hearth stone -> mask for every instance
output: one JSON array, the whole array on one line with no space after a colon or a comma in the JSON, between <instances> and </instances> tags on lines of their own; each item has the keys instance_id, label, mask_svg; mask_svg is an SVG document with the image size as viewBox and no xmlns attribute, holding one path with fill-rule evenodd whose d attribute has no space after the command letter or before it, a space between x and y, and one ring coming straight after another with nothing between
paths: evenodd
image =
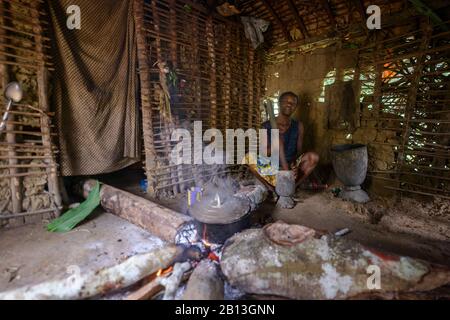
<instances>
[{"instance_id":1,"label":"hearth stone","mask_svg":"<svg viewBox=\"0 0 450 320\"><path fill-rule=\"evenodd\" d=\"M377 252L352 241L327 235L320 238L311 238L292 246L277 245L267 238L262 229L249 229L229 239L225 245L222 255L221 264L222 271L231 285L250 294L267 295L272 295L295 299L346 299L361 294L431 290L444 285L450 283L450 268L437 267L421 261L406 257L393 256ZM381 273L381 287L378 291L376 286L368 288L368 283L373 284L369 278L378 267Z\"/></svg>"}]
</instances>

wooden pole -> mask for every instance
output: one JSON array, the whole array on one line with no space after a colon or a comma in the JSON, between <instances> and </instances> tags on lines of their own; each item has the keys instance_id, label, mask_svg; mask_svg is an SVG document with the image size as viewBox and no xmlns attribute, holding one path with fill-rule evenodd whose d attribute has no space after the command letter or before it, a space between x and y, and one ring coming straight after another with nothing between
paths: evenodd
<instances>
[{"instance_id":1,"label":"wooden pole","mask_svg":"<svg viewBox=\"0 0 450 320\"><path fill-rule=\"evenodd\" d=\"M170 30L171 39L170 44L170 55L174 73L177 72L178 61L178 57L177 48L178 50L177 41L177 23L176 4L175 0L169 0ZM179 191L178 186L174 186L173 190L175 195L178 191L183 192L185 188L185 186L182 180L183 169L183 165L177 165L175 174L179 182ZM178 115L176 115L176 119L175 123L178 128L180 125ZM167 158L170 158L170 154L166 154ZM173 133L169 131L169 135Z\"/></svg>"},{"instance_id":2,"label":"wooden pole","mask_svg":"<svg viewBox=\"0 0 450 320\"><path fill-rule=\"evenodd\" d=\"M209 86L210 94L211 111L210 120L210 128L217 128L217 91L216 84L217 80L216 73L216 60L215 51L214 34L212 17L209 15L206 25L206 34L208 46L208 62L210 70L210 88Z\"/></svg>"},{"instance_id":3,"label":"wooden pole","mask_svg":"<svg viewBox=\"0 0 450 320\"><path fill-rule=\"evenodd\" d=\"M255 75L256 103L258 108L257 117L257 125L260 126L262 121L261 118L261 110L262 96L264 91L262 89L262 85L265 81L260 79L264 79L264 71L262 67L262 57L258 57L257 68L256 75Z\"/></svg>"},{"instance_id":4,"label":"wooden pole","mask_svg":"<svg viewBox=\"0 0 450 320\"><path fill-rule=\"evenodd\" d=\"M37 21L33 29L36 34L35 38L36 44L36 50L39 61L39 67L37 71L37 79L38 101L41 110L45 113L50 111L50 107L48 101L48 74L45 65L45 59L43 47L43 35L42 37L43 30L39 23L39 17L38 10L39 2L33 1L33 9L31 12L32 17ZM46 149L47 162L49 166L46 170L48 177L48 188L56 207L55 209L55 213L58 217L60 214L60 208L62 205L62 199L59 184L56 162L53 156L50 127L50 118L44 114L40 119L42 138L43 145Z\"/></svg>"},{"instance_id":5,"label":"wooden pole","mask_svg":"<svg viewBox=\"0 0 450 320\"><path fill-rule=\"evenodd\" d=\"M299 14L297 9L292 0L286 0L290 9L290 10L294 16L301 31L305 39L309 38L310 37L303 20Z\"/></svg>"},{"instance_id":6,"label":"wooden pole","mask_svg":"<svg viewBox=\"0 0 450 320\"><path fill-rule=\"evenodd\" d=\"M10 187L12 206L13 213L16 214L22 212L22 205L21 182L20 178L16 176L19 172L17 168L19 162L16 156L15 148L8 146L8 153L9 175L11 176L10 183ZM10 113L8 118L9 122L6 127L6 141L8 145L16 143L15 125L11 122L15 122L15 114ZM0 63L1 86L4 91L9 81L9 77L7 65ZM6 40L3 36L7 33L4 29L0 27L0 51L4 51L3 44L7 43ZM0 19L2 19L1 24L5 25L4 17L5 13L4 10L8 3L0 3ZM5 59L0 53L0 61Z\"/></svg>"},{"instance_id":7,"label":"wooden pole","mask_svg":"<svg viewBox=\"0 0 450 320\"><path fill-rule=\"evenodd\" d=\"M406 146L408 145L411 132L411 121L414 111L416 107L417 97L417 93L419 89L420 84L420 80L424 69L424 64L426 56L423 52L427 49L430 42L430 38L432 33L432 29L426 22L422 26L423 33L422 37L422 42L420 46L420 50L418 56L417 54L416 66L413 73L413 78L408 95L408 101L406 105L405 112L405 123L404 127L405 129L402 135L401 144L399 150L397 161L397 171L399 172L397 175L398 181L398 189L401 185L401 172L406 159Z\"/></svg>"},{"instance_id":8,"label":"wooden pole","mask_svg":"<svg viewBox=\"0 0 450 320\"><path fill-rule=\"evenodd\" d=\"M238 91L237 89L238 95L238 113L239 111L238 122L239 128L243 128L244 124L244 119L243 100L243 90L242 86L238 86ZM241 47L238 43L237 48L236 56L238 60L238 64L241 57ZM239 31L237 29L236 33L237 32L236 36L239 40L240 36ZM241 68L238 69L241 70Z\"/></svg>"},{"instance_id":9,"label":"wooden pole","mask_svg":"<svg viewBox=\"0 0 450 320\"><path fill-rule=\"evenodd\" d=\"M359 128L361 125L361 115L362 117L361 110L361 105L360 100L361 88L360 73L360 69L359 64L355 67L355 71L353 81L353 87L355 94L355 105L356 109L354 113L355 124L355 128Z\"/></svg>"},{"instance_id":10,"label":"wooden pole","mask_svg":"<svg viewBox=\"0 0 450 320\"><path fill-rule=\"evenodd\" d=\"M285 25L278 15L275 11L271 4L266 0L262 0L263 5L265 6L277 23L280 27L285 37L286 41L291 42L292 40L288 31Z\"/></svg>"},{"instance_id":11,"label":"wooden pole","mask_svg":"<svg viewBox=\"0 0 450 320\"><path fill-rule=\"evenodd\" d=\"M145 159L145 168L148 184L147 192L151 195L154 195L156 184L155 178L152 172L156 167L156 153L154 147L153 125L151 120L153 115L152 107L150 101L150 78L149 53L146 39L144 31L143 11L144 1L142 0L134 0L133 4L135 27L137 46L137 56L138 60L141 97L141 103L142 117Z\"/></svg>"},{"instance_id":12,"label":"wooden pole","mask_svg":"<svg viewBox=\"0 0 450 320\"><path fill-rule=\"evenodd\" d=\"M157 6L156 0L151 0L151 8L153 21L155 41L156 53L157 59L156 63L161 63L166 62L163 58L162 51L162 47L161 43L163 39L162 38L160 28L160 20L159 15L160 11ZM166 139L170 139L170 124L166 118L168 118L159 114L159 121L161 128L161 132ZM168 171L169 171L173 181L172 188L173 193L176 194L178 193L178 186L176 182L176 178L177 174L176 168L169 168ZM170 147L168 141L164 142L161 142L163 149L164 158L168 161L170 153ZM165 80L160 78L158 83L154 84L157 86L160 86L162 91L162 86L165 85L160 82ZM156 183L157 187L159 185L159 181L157 179ZM169 40L165 40L170 42L170 37ZM177 39L172 39L175 41ZM173 55L173 53L170 54Z\"/></svg>"},{"instance_id":13,"label":"wooden pole","mask_svg":"<svg viewBox=\"0 0 450 320\"><path fill-rule=\"evenodd\" d=\"M225 71L224 94L224 102L225 124L225 128L230 128L231 98L231 74L230 59L231 54L230 50L231 44L231 27L226 27L225 38L224 56L225 60Z\"/></svg>"},{"instance_id":14,"label":"wooden pole","mask_svg":"<svg viewBox=\"0 0 450 320\"><path fill-rule=\"evenodd\" d=\"M202 89L200 76L201 72L199 68L200 68L200 62L199 39L200 38L199 25L200 21L198 15L197 15L192 22L192 46L193 56L192 73L192 77L191 81L193 81L192 86L194 93L195 108L197 112L195 116L196 120L202 120L202 98L201 89ZM202 185L203 183L201 175L202 171L202 165L194 163L192 167L194 177L195 181L194 182L197 187ZM202 149L198 150L194 150L193 146L193 152L201 152Z\"/></svg>"},{"instance_id":15,"label":"wooden pole","mask_svg":"<svg viewBox=\"0 0 450 320\"><path fill-rule=\"evenodd\" d=\"M336 27L337 23L335 17L331 8L328 0L321 0L322 2L322 4L326 11L329 19L334 30Z\"/></svg>"},{"instance_id":16,"label":"wooden pole","mask_svg":"<svg viewBox=\"0 0 450 320\"><path fill-rule=\"evenodd\" d=\"M249 70L248 71L248 101L249 105L248 110L249 111L248 116L248 128L253 128L253 119L255 115L256 110L254 103L254 58L255 52L252 47L249 46L248 57Z\"/></svg>"}]
</instances>

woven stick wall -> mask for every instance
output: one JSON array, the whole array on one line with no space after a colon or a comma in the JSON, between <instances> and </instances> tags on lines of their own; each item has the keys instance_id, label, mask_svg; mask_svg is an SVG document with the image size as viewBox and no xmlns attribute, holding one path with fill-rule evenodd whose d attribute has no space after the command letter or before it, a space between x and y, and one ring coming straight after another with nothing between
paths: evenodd
<instances>
[{"instance_id":1,"label":"woven stick wall","mask_svg":"<svg viewBox=\"0 0 450 320\"><path fill-rule=\"evenodd\" d=\"M211 166L174 165L169 163L169 156L174 144L170 140L173 129L183 127L192 131L194 121L202 121L204 131L211 128L223 130L227 128L246 128L258 126L260 119L259 105L264 91L264 67L263 54L253 49L244 35L243 27L239 24L209 13L202 7L187 1L149 1L135 0L135 13L138 38L138 50L143 120L144 141L146 160L145 164L149 192L176 194L183 191L187 187L224 171Z\"/></svg>"},{"instance_id":2,"label":"woven stick wall","mask_svg":"<svg viewBox=\"0 0 450 320\"><path fill-rule=\"evenodd\" d=\"M385 148L394 152L395 158L391 168L371 172L372 177L386 181L387 189L428 196L438 196L450 200L450 49L449 24L432 28L428 22L423 22L422 27L417 30L384 40L375 41L360 51L360 63L362 78L362 87L371 92L364 97L361 122L362 126L375 128L380 131L392 133L391 138L384 141L373 141L377 148Z\"/></svg>"},{"instance_id":3,"label":"woven stick wall","mask_svg":"<svg viewBox=\"0 0 450 320\"><path fill-rule=\"evenodd\" d=\"M7 127L0 134L0 226L15 226L30 222L51 218L59 214L61 203L57 177L57 166L54 158L56 151L52 143L52 129L48 101L48 71L52 69L51 58L48 53L49 43L45 33L48 24L42 1L30 0L0 0L0 91L2 95L0 110L3 116L6 104L3 94L6 84L11 81L18 81L24 89L24 98L20 103L14 104L7 121Z\"/></svg>"}]
</instances>

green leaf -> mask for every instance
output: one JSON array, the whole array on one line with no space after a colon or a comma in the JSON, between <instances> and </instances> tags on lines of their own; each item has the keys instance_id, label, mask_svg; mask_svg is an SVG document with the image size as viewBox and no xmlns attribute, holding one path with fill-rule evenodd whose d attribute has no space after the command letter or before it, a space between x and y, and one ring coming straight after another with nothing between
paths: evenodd
<instances>
[{"instance_id":1,"label":"green leaf","mask_svg":"<svg viewBox=\"0 0 450 320\"><path fill-rule=\"evenodd\" d=\"M91 190L87 199L82 203L78 207L71 209L64 214L47 225L47 230L51 232L66 232L71 230L82 221L88 217L100 204L100 184L97 180L95 187Z\"/></svg>"}]
</instances>

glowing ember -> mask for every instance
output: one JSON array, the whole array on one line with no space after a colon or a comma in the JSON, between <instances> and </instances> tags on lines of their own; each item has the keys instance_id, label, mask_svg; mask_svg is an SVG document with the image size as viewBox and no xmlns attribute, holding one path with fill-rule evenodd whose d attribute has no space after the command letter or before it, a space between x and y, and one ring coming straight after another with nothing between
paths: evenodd
<instances>
[{"instance_id":1,"label":"glowing ember","mask_svg":"<svg viewBox=\"0 0 450 320\"><path fill-rule=\"evenodd\" d=\"M206 239L203 239L202 241L205 247L207 248L211 248L212 246L211 242L210 244Z\"/></svg>"},{"instance_id":2,"label":"glowing ember","mask_svg":"<svg viewBox=\"0 0 450 320\"><path fill-rule=\"evenodd\" d=\"M220 262L220 259L214 252L210 252L208 256L208 260L209 259L213 261Z\"/></svg>"},{"instance_id":3,"label":"glowing ember","mask_svg":"<svg viewBox=\"0 0 450 320\"><path fill-rule=\"evenodd\" d=\"M157 277L159 277L167 274L173 271L173 266L170 266L170 267L164 270L162 269L158 270L158 272L156 274Z\"/></svg>"}]
</instances>

